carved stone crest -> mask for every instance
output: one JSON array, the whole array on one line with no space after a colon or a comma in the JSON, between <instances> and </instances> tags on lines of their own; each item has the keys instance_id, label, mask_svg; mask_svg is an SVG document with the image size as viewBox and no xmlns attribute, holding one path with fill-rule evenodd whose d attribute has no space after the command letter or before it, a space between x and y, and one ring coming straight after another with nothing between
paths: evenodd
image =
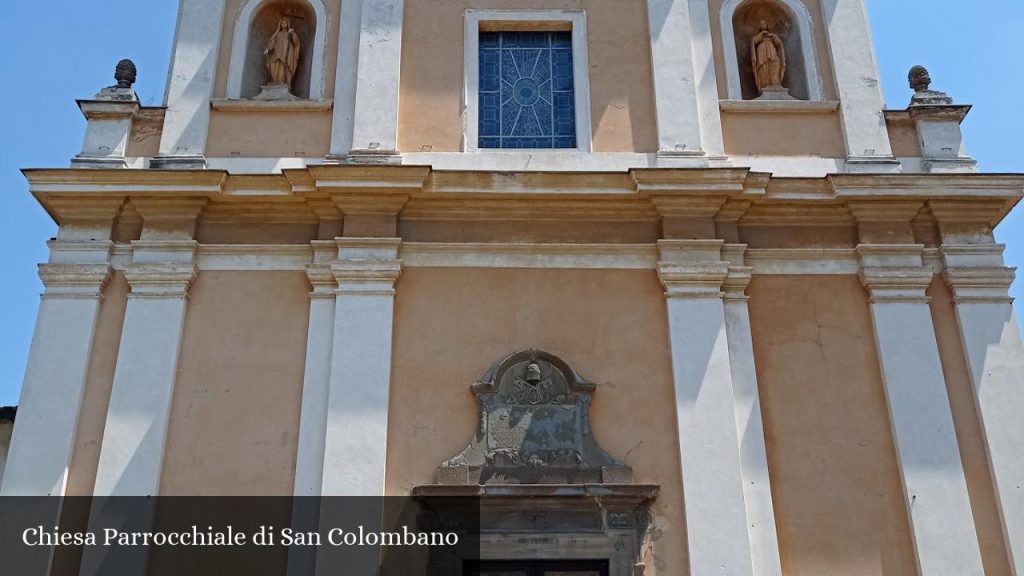
<instances>
[{"instance_id":1,"label":"carved stone crest","mask_svg":"<svg viewBox=\"0 0 1024 576\"><path fill-rule=\"evenodd\" d=\"M582 378L563 361L554 355L538 350L527 350L512 355L494 364L472 388L478 402L479 418L478 428L469 446L460 454L439 467L436 480L441 484L554 484L632 483L632 474L629 468L606 453L598 445L590 430L590 405L595 385Z\"/></svg>"}]
</instances>

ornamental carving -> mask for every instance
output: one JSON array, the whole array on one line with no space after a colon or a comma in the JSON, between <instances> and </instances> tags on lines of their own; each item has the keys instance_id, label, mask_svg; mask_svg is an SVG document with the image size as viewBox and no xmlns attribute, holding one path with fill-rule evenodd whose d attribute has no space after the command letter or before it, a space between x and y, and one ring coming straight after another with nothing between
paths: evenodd
<instances>
[{"instance_id":1,"label":"ornamental carving","mask_svg":"<svg viewBox=\"0 0 1024 576\"><path fill-rule=\"evenodd\" d=\"M479 422L474 438L464 451L438 468L437 481L442 484L557 484L632 483L632 471L599 447L590 430L590 405L595 385L582 378L561 359L544 351L528 350L512 355L494 364L472 388L478 402Z\"/></svg>"}]
</instances>

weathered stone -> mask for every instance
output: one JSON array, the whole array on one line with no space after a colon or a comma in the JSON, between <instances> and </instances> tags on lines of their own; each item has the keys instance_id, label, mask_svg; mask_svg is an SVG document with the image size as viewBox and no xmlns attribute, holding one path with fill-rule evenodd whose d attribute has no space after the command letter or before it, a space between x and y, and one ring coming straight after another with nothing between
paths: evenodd
<instances>
[{"instance_id":1,"label":"weathered stone","mask_svg":"<svg viewBox=\"0 0 1024 576\"><path fill-rule=\"evenodd\" d=\"M94 99L102 101L116 101L137 102L138 98L133 88L133 85L137 78L137 68L133 61L129 59L122 59L116 64L114 76L117 84L103 88L100 92L95 95Z\"/></svg>"},{"instance_id":2,"label":"weathered stone","mask_svg":"<svg viewBox=\"0 0 1024 576\"><path fill-rule=\"evenodd\" d=\"M929 89L932 82L929 71L923 66L918 65L911 68L908 78L911 88L916 92L911 100L911 106L944 105L953 105L953 98L944 92Z\"/></svg>"},{"instance_id":3,"label":"weathered stone","mask_svg":"<svg viewBox=\"0 0 1024 576\"><path fill-rule=\"evenodd\" d=\"M472 386L479 408L479 426L473 441L462 453L443 464L437 471L437 482L441 484L469 483L484 484L581 484L606 482L625 484L633 482L631 469L601 450L590 431L589 412L594 384L584 380L562 360L551 354L536 350L527 350L510 356L492 366L480 381Z\"/></svg>"}]
</instances>

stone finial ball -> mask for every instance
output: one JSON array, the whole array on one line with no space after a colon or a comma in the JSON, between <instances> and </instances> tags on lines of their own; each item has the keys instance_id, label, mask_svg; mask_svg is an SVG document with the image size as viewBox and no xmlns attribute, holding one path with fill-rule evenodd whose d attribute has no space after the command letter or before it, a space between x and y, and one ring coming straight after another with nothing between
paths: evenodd
<instances>
[{"instance_id":1,"label":"stone finial ball","mask_svg":"<svg viewBox=\"0 0 1024 576\"><path fill-rule=\"evenodd\" d=\"M918 92L925 91L930 88L931 81L930 74L924 66L917 65L912 67L909 73L908 78L911 88Z\"/></svg>"},{"instance_id":2,"label":"stone finial ball","mask_svg":"<svg viewBox=\"0 0 1024 576\"><path fill-rule=\"evenodd\" d=\"M114 76L119 88L131 88L134 83L135 83L137 75L137 68L133 61L129 59L123 59L117 63Z\"/></svg>"}]
</instances>

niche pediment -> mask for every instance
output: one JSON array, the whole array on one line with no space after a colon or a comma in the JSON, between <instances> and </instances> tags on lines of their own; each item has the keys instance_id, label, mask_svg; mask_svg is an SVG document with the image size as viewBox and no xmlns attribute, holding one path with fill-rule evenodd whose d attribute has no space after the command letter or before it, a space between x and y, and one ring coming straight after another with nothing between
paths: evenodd
<instances>
[{"instance_id":1,"label":"niche pediment","mask_svg":"<svg viewBox=\"0 0 1024 576\"><path fill-rule=\"evenodd\" d=\"M631 469L605 452L597 443L590 426L590 407L595 385L581 377L561 359L549 353L537 350L528 350L513 354L494 364L472 388L478 404L478 426L470 445L458 455L442 464L437 471L437 483L442 484L584 484L598 483L621 484L633 482Z\"/></svg>"}]
</instances>

